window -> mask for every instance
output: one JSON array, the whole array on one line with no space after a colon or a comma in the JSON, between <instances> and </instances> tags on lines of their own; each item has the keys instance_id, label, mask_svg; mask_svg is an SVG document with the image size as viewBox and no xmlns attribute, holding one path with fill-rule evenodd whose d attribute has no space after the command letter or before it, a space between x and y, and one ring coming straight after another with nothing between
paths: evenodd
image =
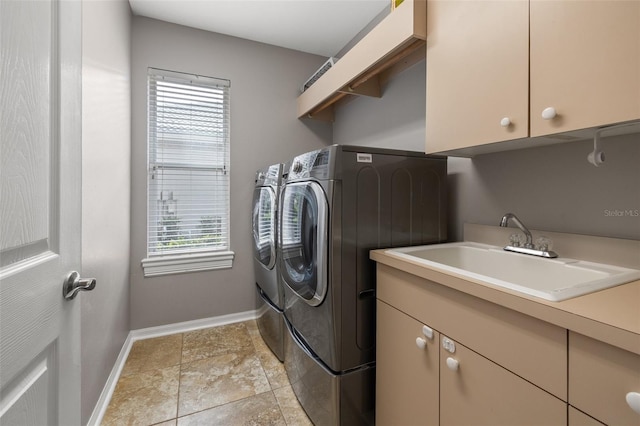
<instances>
[{"instance_id":1,"label":"window","mask_svg":"<svg viewBox=\"0 0 640 426\"><path fill-rule=\"evenodd\" d=\"M147 257L142 263L146 276L231 267L233 255L229 247L229 108L230 81L149 68L148 76L148 190Z\"/></svg>"}]
</instances>

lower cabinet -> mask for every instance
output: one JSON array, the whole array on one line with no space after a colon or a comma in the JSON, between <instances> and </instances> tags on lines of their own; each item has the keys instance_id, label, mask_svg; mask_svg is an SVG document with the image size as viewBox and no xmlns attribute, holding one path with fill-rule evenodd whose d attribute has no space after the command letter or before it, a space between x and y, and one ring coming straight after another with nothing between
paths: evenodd
<instances>
[{"instance_id":1,"label":"lower cabinet","mask_svg":"<svg viewBox=\"0 0 640 426\"><path fill-rule=\"evenodd\" d=\"M640 426L640 355L585 336L566 329L382 264L377 264L377 304L376 421L378 425L548 425L595 426L599 424Z\"/></svg>"},{"instance_id":2,"label":"lower cabinet","mask_svg":"<svg viewBox=\"0 0 640 426\"><path fill-rule=\"evenodd\" d=\"M639 426L640 422L640 355L635 354L574 332L569 332L569 403L574 407L605 424Z\"/></svg>"},{"instance_id":3,"label":"lower cabinet","mask_svg":"<svg viewBox=\"0 0 640 426\"><path fill-rule=\"evenodd\" d=\"M423 324L383 302L377 301L377 308L376 403L376 425L437 425L439 421L439 335L436 331L430 338L424 334Z\"/></svg>"},{"instance_id":4,"label":"lower cabinet","mask_svg":"<svg viewBox=\"0 0 640 426\"><path fill-rule=\"evenodd\" d=\"M567 407L566 403L473 351L384 302L378 300L377 306L376 421L378 425L548 425L565 425L567 420Z\"/></svg>"},{"instance_id":5,"label":"lower cabinet","mask_svg":"<svg viewBox=\"0 0 640 426\"><path fill-rule=\"evenodd\" d=\"M457 342L442 336L442 343L440 349L440 425L565 425L567 420L566 403Z\"/></svg>"}]
</instances>

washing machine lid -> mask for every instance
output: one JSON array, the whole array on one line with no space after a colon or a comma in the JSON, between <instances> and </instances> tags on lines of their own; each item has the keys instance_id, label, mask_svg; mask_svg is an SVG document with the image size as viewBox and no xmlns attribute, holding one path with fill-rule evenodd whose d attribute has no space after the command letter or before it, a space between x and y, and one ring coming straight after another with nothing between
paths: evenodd
<instances>
[{"instance_id":1,"label":"washing machine lid","mask_svg":"<svg viewBox=\"0 0 640 426\"><path fill-rule=\"evenodd\" d=\"M328 234L328 205L325 194L321 186L313 181L302 181L285 185L282 195L281 206L281 216L279 257L281 266L280 271L284 283L300 298L310 305L316 306L322 303L327 293L327 256Z\"/></svg>"},{"instance_id":2,"label":"washing machine lid","mask_svg":"<svg viewBox=\"0 0 640 426\"><path fill-rule=\"evenodd\" d=\"M255 259L268 269L273 269L276 262L276 237L277 215L277 204L276 191L271 187L265 186L263 187L256 187L254 191L252 223L254 242L253 246Z\"/></svg>"}]
</instances>

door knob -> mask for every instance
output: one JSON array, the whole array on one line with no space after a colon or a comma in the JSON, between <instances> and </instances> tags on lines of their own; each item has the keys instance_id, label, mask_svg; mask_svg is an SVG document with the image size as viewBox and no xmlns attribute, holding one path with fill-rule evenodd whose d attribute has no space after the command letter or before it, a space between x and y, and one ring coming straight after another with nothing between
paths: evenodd
<instances>
[{"instance_id":1,"label":"door knob","mask_svg":"<svg viewBox=\"0 0 640 426\"><path fill-rule=\"evenodd\" d=\"M63 284L63 297L68 300L71 300L75 298L79 291L89 291L94 289L96 285L96 278L81 279L78 272L72 271L65 280Z\"/></svg>"}]
</instances>

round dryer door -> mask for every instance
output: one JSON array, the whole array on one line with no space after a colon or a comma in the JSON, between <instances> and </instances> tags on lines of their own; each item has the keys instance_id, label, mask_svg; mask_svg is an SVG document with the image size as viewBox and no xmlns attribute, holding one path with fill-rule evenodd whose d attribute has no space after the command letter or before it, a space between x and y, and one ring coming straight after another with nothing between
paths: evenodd
<instances>
[{"instance_id":1,"label":"round dryer door","mask_svg":"<svg viewBox=\"0 0 640 426\"><path fill-rule=\"evenodd\" d=\"M275 191L269 187L259 187L254 190L253 207L253 215L252 219L254 242L254 257L263 264L266 268L271 269L275 266L276 256L276 232L276 200Z\"/></svg>"},{"instance_id":2,"label":"round dryer door","mask_svg":"<svg viewBox=\"0 0 640 426\"><path fill-rule=\"evenodd\" d=\"M328 210L326 198L320 185L314 182L299 182L286 185L282 195L280 240L281 274L286 285L301 298L311 305L316 306L322 303L326 294L327 286L327 261L326 252L327 248Z\"/></svg>"}]
</instances>

